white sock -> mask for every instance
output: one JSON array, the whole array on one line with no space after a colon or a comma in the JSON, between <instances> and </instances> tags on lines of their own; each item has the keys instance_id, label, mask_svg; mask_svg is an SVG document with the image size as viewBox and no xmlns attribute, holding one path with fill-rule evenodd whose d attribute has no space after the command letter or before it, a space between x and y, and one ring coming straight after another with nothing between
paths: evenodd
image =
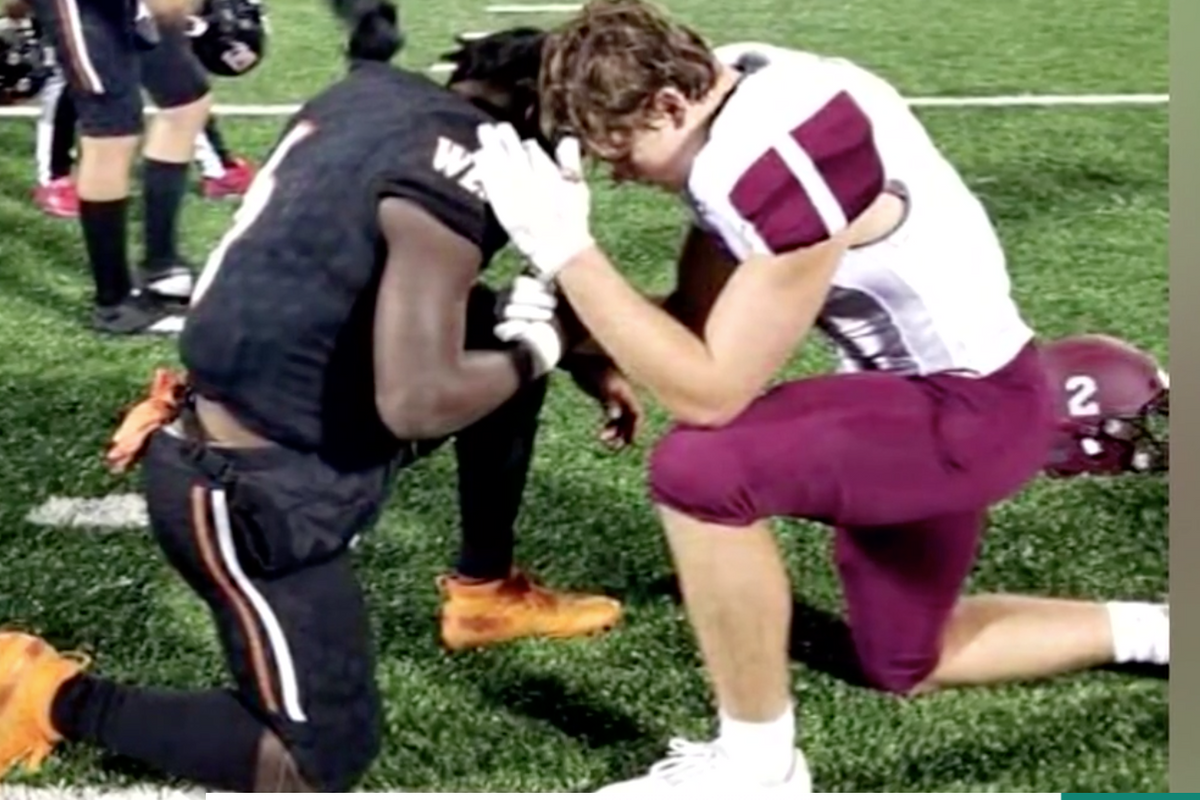
<instances>
[{"instance_id":1,"label":"white sock","mask_svg":"<svg viewBox=\"0 0 1200 800\"><path fill-rule=\"evenodd\" d=\"M203 177L207 179L219 180L224 177L226 170L219 157L206 136L203 132L196 137L194 156Z\"/></svg>"},{"instance_id":2,"label":"white sock","mask_svg":"<svg viewBox=\"0 0 1200 800\"><path fill-rule=\"evenodd\" d=\"M756 780L765 784L780 783L788 778L794 766L796 726L794 707L790 703L785 712L775 720L759 723L738 721L721 710L718 743L734 764Z\"/></svg>"},{"instance_id":3,"label":"white sock","mask_svg":"<svg viewBox=\"0 0 1200 800\"><path fill-rule=\"evenodd\" d=\"M1164 604L1136 602L1110 602L1105 604L1111 622L1114 647L1114 662L1169 665L1170 645L1169 607Z\"/></svg>"}]
</instances>

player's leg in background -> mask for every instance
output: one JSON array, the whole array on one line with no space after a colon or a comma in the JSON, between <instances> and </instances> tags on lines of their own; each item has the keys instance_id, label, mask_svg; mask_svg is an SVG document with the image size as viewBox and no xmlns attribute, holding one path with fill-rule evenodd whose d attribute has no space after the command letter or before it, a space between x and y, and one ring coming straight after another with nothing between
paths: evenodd
<instances>
[{"instance_id":1,"label":"player's leg in background","mask_svg":"<svg viewBox=\"0 0 1200 800\"><path fill-rule=\"evenodd\" d=\"M198 135L195 144L195 162L200 171L203 182L220 181L224 176L226 171L222 155L217 149L217 143L208 133L208 125L212 125L211 117L204 130Z\"/></svg>"},{"instance_id":2,"label":"player's leg in background","mask_svg":"<svg viewBox=\"0 0 1200 800\"><path fill-rule=\"evenodd\" d=\"M38 19L47 28L64 73L78 117L80 138L76 185L79 201L79 219L95 286L94 328L115 334L174 333L182 327L182 319L153 298L133 293L127 250L127 225L131 170L142 125L142 103L135 56L128 32L120 21L102 13L92 4L75 0L37 0Z\"/></svg>"},{"instance_id":3,"label":"player's leg in background","mask_svg":"<svg viewBox=\"0 0 1200 800\"><path fill-rule=\"evenodd\" d=\"M551 591L535 584L514 567L515 528L524 495L548 381L543 379L527 386L495 412L455 435L462 541L455 574L443 576L442 640L449 648L476 647L528 636L580 636L608 628L619 620L620 605L612 598ZM486 287L477 286L468 303L468 349L499 349L503 346L492 334L497 312L497 296Z\"/></svg>"},{"instance_id":4,"label":"player's leg in background","mask_svg":"<svg viewBox=\"0 0 1200 800\"><path fill-rule=\"evenodd\" d=\"M1096 602L1057 598L986 594L964 598L959 595L971 570L986 521L985 510L950 514L912 524L838 530L836 545L837 562L846 601L848 621L865 678L877 688L900 694L919 694L943 688L1032 680L1115 663L1169 664L1170 634L1167 606L1142 602Z\"/></svg>"},{"instance_id":5,"label":"player's leg in background","mask_svg":"<svg viewBox=\"0 0 1200 800\"><path fill-rule=\"evenodd\" d=\"M36 185L33 192L34 201L43 212L51 216L63 218L78 217L79 203L72 174L74 163L73 155L77 119L65 78L61 71L56 71L47 81L40 94L41 112L36 125L35 144Z\"/></svg>"},{"instance_id":6,"label":"player's leg in background","mask_svg":"<svg viewBox=\"0 0 1200 800\"><path fill-rule=\"evenodd\" d=\"M945 627L939 662L921 690L1037 679L1108 664L1138 664L1166 666L1170 663L1169 606L1165 603L1128 601L1094 602L1053 598L1004 595L983 595L961 598Z\"/></svg>"},{"instance_id":7,"label":"player's leg in background","mask_svg":"<svg viewBox=\"0 0 1200 800\"><path fill-rule=\"evenodd\" d=\"M71 180L73 186L78 138L78 117L73 97L69 89L62 93L56 105L49 161L50 179L57 180L65 178Z\"/></svg>"},{"instance_id":8,"label":"player's leg in background","mask_svg":"<svg viewBox=\"0 0 1200 800\"><path fill-rule=\"evenodd\" d=\"M194 460L198 451L176 433L162 429L151 437L142 467L153 532L172 566L210 608L234 681L232 688L186 691L135 686L72 670L69 660L47 655L40 663L0 672L0 776L31 752L47 753L59 737L93 745L205 788L238 791L346 791L360 778L381 747L380 700L374 678L374 659L366 605L347 550L319 562L265 570L253 558L244 517L230 493ZM242 476L287 468L267 461L291 454L276 450L238 455L229 460ZM0 634L0 657L29 643Z\"/></svg>"},{"instance_id":9,"label":"player's leg in background","mask_svg":"<svg viewBox=\"0 0 1200 800\"><path fill-rule=\"evenodd\" d=\"M143 85L160 110L148 127L143 148L144 254L140 275L142 285L154 294L184 303L190 298L194 280L191 268L181 256L178 246L178 227L180 212L188 181L188 171L195 154L195 143L208 120L211 107L211 94L207 74L195 58L182 25L159 22L160 39L157 45L141 53L140 65Z\"/></svg>"},{"instance_id":10,"label":"player's leg in background","mask_svg":"<svg viewBox=\"0 0 1200 800\"><path fill-rule=\"evenodd\" d=\"M217 123L215 116L211 116L196 143L196 160L201 172L201 192L204 197L211 200L242 197L248 190L256 171L248 160L235 155L228 147Z\"/></svg>"}]
</instances>

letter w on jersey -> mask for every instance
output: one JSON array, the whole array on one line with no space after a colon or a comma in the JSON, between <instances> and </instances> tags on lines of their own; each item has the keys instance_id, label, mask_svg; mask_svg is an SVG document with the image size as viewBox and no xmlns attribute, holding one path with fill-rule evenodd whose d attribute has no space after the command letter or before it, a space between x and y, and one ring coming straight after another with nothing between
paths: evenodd
<instances>
[{"instance_id":1,"label":"letter w on jersey","mask_svg":"<svg viewBox=\"0 0 1200 800\"><path fill-rule=\"evenodd\" d=\"M480 199L485 199L483 188L477 177L475 167L475 152L469 150L457 142L445 136L440 136L437 141L432 162L433 168L436 172L449 178Z\"/></svg>"}]
</instances>

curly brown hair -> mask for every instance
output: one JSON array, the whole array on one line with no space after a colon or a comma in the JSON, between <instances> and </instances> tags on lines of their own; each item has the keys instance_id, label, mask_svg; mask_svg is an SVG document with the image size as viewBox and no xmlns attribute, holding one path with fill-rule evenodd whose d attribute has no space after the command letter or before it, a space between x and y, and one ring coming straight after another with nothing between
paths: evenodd
<instances>
[{"instance_id":1,"label":"curly brown hair","mask_svg":"<svg viewBox=\"0 0 1200 800\"><path fill-rule=\"evenodd\" d=\"M630 132L645 122L658 91L671 86L691 100L698 100L710 91L718 75L718 64L708 44L695 30L669 19L664 12L643 0L592 0L570 21L550 33L544 47L539 83L542 127L549 137L568 133L578 136L592 153L608 160L622 157L627 151Z\"/></svg>"}]
</instances>

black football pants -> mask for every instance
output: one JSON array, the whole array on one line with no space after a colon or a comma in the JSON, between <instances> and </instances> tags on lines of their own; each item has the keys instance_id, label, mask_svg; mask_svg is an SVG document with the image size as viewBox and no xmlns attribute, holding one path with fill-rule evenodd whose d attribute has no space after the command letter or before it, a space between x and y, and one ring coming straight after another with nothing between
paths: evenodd
<instances>
[{"instance_id":1,"label":"black football pants","mask_svg":"<svg viewBox=\"0 0 1200 800\"><path fill-rule=\"evenodd\" d=\"M123 685L91 674L74 678L58 693L53 710L54 725L70 740L91 743L165 773L213 789L233 791L346 791L359 780L381 748L381 709L365 598L351 563L348 543L375 523L396 473L394 468L349 475L335 473L320 461L280 449L230 450L200 445L183 419L151 437L142 465L152 530L170 564L207 605L215 621L233 686L199 691L168 691ZM542 380L455 437L464 542L458 570L472 577L506 574L512 562L512 530L520 505L546 386ZM494 302L488 293L476 293L469 343L483 347L490 333Z\"/></svg>"}]
</instances>

